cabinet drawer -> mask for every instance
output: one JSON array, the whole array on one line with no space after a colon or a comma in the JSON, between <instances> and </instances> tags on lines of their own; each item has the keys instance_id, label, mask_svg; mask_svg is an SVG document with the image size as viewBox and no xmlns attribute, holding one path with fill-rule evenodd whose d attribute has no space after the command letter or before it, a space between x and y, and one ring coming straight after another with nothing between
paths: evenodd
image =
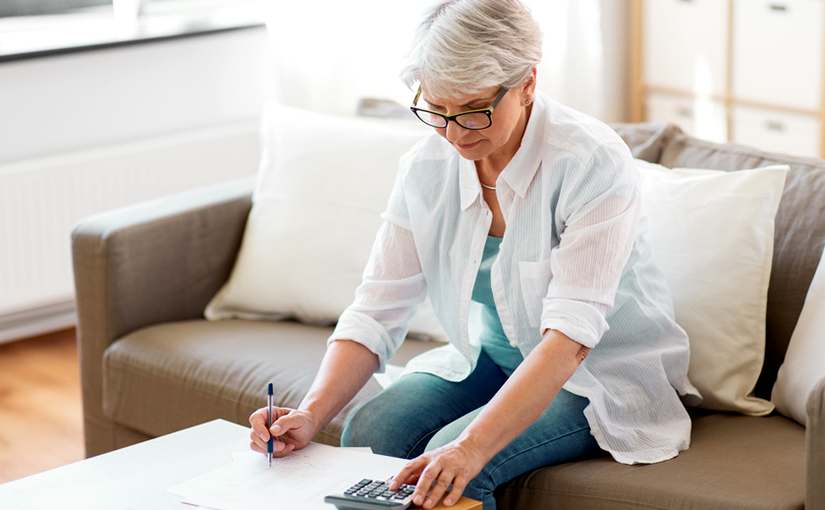
<instances>
[{"instance_id":1,"label":"cabinet drawer","mask_svg":"<svg viewBox=\"0 0 825 510\"><path fill-rule=\"evenodd\" d=\"M732 111L732 129L733 141L767 151L784 153L799 156L819 157L820 147L820 124L817 116L777 111L768 109L742 106L735 106Z\"/></svg>"},{"instance_id":2,"label":"cabinet drawer","mask_svg":"<svg viewBox=\"0 0 825 510\"><path fill-rule=\"evenodd\" d=\"M644 49L643 65L645 82L651 86L721 96L725 94L728 39L727 35L729 14L728 2L720 0L646 0L643 5Z\"/></svg>"},{"instance_id":3,"label":"cabinet drawer","mask_svg":"<svg viewBox=\"0 0 825 510\"><path fill-rule=\"evenodd\" d=\"M822 99L823 31L825 27L825 3L821 0L736 0L734 4L732 93L737 99L817 111Z\"/></svg>"},{"instance_id":4,"label":"cabinet drawer","mask_svg":"<svg viewBox=\"0 0 825 510\"><path fill-rule=\"evenodd\" d=\"M668 122L678 125L684 132L701 139L722 143L727 141L727 135L725 107L721 101L706 99L691 98L655 93L647 94L646 103L647 113L646 117L647 121L662 122Z\"/></svg>"}]
</instances>

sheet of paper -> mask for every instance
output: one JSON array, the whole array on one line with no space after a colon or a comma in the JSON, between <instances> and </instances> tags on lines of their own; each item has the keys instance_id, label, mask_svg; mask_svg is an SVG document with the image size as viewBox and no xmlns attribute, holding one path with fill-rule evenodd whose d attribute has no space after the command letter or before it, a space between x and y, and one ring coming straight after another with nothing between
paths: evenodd
<instances>
[{"instance_id":1,"label":"sheet of paper","mask_svg":"<svg viewBox=\"0 0 825 510\"><path fill-rule=\"evenodd\" d=\"M274 459L270 469L265 455L253 452L233 452L233 462L166 490L180 496L184 503L219 510L247 510L261 505L265 508L312 510L330 510L335 507L323 502L324 495L339 493L363 478L386 479L396 474L405 464L406 460L377 455L319 444L312 443L305 448L294 452L284 458Z\"/></svg>"},{"instance_id":2,"label":"sheet of paper","mask_svg":"<svg viewBox=\"0 0 825 510\"><path fill-rule=\"evenodd\" d=\"M342 447L340 448L349 451L354 451L363 453L372 454L372 451L370 447Z\"/></svg>"}]
</instances>

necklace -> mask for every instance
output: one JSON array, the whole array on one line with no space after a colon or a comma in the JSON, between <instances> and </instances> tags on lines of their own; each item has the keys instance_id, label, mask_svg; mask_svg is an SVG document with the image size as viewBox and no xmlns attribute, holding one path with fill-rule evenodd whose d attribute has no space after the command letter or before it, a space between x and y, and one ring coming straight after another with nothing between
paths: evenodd
<instances>
[{"instance_id":1,"label":"necklace","mask_svg":"<svg viewBox=\"0 0 825 510\"><path fill-rule=\"evenodd\" d=\"M480 185L484 188L486 189L495 191L497 187L493 186L489 186L485 184L479 180Z\"/></svg>"}]
</instances>

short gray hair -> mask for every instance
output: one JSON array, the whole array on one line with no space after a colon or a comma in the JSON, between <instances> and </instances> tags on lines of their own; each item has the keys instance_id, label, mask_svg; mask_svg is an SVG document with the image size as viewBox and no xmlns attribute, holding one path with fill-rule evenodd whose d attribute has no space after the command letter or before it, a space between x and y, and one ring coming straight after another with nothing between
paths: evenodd
<instances>
[{"instance_id":1,"label":"short gray hair","mask_svg":"<svg viewBox=\"0 0 825 510\"><path fill-rule=\"evenodd\" d=\"M495 86L515 87L523 83L540 61L543 36L539 25L533 18L527 7L518 0L439 0L426 10L422 21L417 28L406 66L401 73L401 80L411 89L416 82L425 84L429 92L439 97L454 96L463 93L472 93Z\"/></svg>"}]
</instances>

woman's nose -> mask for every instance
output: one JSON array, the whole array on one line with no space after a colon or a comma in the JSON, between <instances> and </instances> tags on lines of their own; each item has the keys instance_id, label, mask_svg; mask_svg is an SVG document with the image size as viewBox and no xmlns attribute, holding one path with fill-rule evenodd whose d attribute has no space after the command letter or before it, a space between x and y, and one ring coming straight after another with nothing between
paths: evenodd
<instances>
[{"instance_id":1,"label":"woman's nose","mask_svg":"<svg viewBox=\"0 0 825 510\"><path fill-rule=\"evenodd\" d=\"M462 127L455 122L451 120L445 128L446 132L445 135L446 139L450 142L455 142L463 137L468 131L468 130Z\"/></svg>"}]
</instances>

